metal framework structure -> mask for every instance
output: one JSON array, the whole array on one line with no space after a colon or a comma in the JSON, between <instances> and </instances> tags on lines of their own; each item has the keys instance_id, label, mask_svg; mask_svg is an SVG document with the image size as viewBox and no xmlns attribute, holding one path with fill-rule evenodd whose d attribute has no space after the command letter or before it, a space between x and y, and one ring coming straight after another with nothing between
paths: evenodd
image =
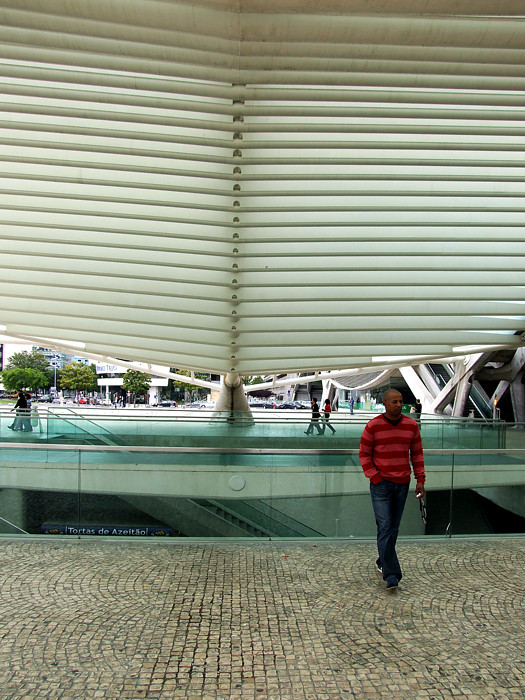
<instances>
[{"instance_id":1,"label":"metal framework structure","mask_svg":"<svg viewBox=\"0 0 525 700\"><path fill-rule=\"evenodd\" d=\"M522 345L525 326L525 9L522 1L445 0L115 0L0 0L0 242L2 253L0 322L11 337L44 339L91 354L222 373L251 374L398 365Z\"/></svg>"}]
</instances>

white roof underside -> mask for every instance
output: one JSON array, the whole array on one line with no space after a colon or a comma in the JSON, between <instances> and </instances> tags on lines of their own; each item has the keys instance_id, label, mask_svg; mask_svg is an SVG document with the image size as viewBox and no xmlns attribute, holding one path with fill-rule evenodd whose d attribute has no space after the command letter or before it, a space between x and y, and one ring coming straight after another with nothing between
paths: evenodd
<instances>
[{"instance_id":1,"label":"white roof underside","mask_svg":"<svg viewBox=\"0 0 525 700\"><path fill-rule=\"evenodd\" d=\"M9 336L81 342L84 352L171 366L248 374L371 366L394 356L452 356L471 346L517 345L525 326L525 7L523 1L501 1L213 0L0 0L0 242L2 254L0 320Z\"/></svg>"}]
</instances>

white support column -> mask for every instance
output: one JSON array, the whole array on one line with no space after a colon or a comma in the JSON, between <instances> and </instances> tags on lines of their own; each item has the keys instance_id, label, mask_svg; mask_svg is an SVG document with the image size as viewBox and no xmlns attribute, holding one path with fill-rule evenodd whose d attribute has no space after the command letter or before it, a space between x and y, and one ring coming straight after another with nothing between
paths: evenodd
<instances>
[{"instance_id":1,"label":"white support column","mask_svg":"<svg viewBox=\"0 0 525 700\"><path fill-rule=\"evenodd\" d=\"M470 392L471 386L470 379L473 374L472 370L464 371L464 364L458 361L455 365L455 378L457 378L457 384L456 393L453 406L452 415L458 417L463 416Z\"/></svg>"},{"instance_id":2,"label":"white support column","mask_svg":"<svg viewBox=\"0 0 525 700\"><path fill-rule=\"evenodd\" d=\"M431 412L441 413L441 412L449 414L451 411L450 405L453 401L456 389L456 381L453 376L432 402L431 407Z\"/></svg>"},{"instance_id":3,"label":"white support column","mask_svg":"<svg viewBox=\"0 0 525 700\"><path fill-rule=\"evenodd\" d=\"M157 387L152 387L150 386L148 390L148 405L153 406L158 404L158 400L159 388Z\"/></svg>"},{"instance_id":4,"label":"white support column","mask_svg":"<svg viewBox=\"0 0 525 700\"><path fill-rule=\"evenodd\" d=\"M234 420L237 417L244 419L253 417L245 395L244 388L241 376L236 373L228 373L225 377L221 384L220 394L213 413L220 413Z\"/></svg>"},{"instance_id":5,"label":"white support column","mask_svg":"<svg viewBox=\"0 0 525 700\"><path fill-rule=\"evenodd\" d=\"M432 395L422 380L413 367L408 366L406 367L401 367L400 371L402 375L415 397L420 399L422 404L422 410L425 414L431 412L430 409L433 399Z\"/></svg>"},{"instance_id":6,"label":"white support column","mask_svg":"<svg viewBox=\"0 0 525 700\"><path fill-rule=\"evenodd\" d=\"M510 386L515 385L517 378L522 375L525 367L525 348L518 348L514 354L510 364L510 369L508 379L502 379L499 383L491 398L491 404L493 405L496 395L499 402ZM497 371L501 372L509 369L509 365L506 365ZM521 422L517 417L516 410L514 410L514 414L516 422ZM515 387L514 391L520 393Z\"/></svg>"},{"instance_id":7,"label":"white support column","mask_svg":"<svg viewBox=\"0 0 525 700\"><path fill-rule=\"evenodd\" d=\"M323 379L322 382L322 395L320 403L320 406L323 406L326 399L331 397L330 396L330 389L331 383L329 379Z\"/></svg>"},{"instance_id":8,"label":"white support column","mask_svg":"<svg viewBox=\"0 0 525 700\"><path fill-rule=\"evenodd\" d=\"M469 378L482 367L486 364L492 353L480 353L478 354L465 356L462 361L457 361L454 365L455 370L454 375L444 388L432 402L432 409L437 412L444 408L454 399L454 403L451 415L458 416L462 415L470 390L470 385ZM465 398L465 391L468 392ZM461 383L461 389L458 387Z\"/></svg>"},{"instance_id":9,"label":"white support column","mask_svg":"<svg viewBox=\"0 0 525 700\"><path fill-rule=\"evenodd\" d=\"M515 422L520 423L525 423L525 386L523 383L523 372L516 376L510 386L512 406L513 408Z\"/></svg>"},{"instance_id":10,"label":"white support column","mask_svg":"<svg viewBox=\"0 0 525 700\"><path fill-rule=\"evenodd\" d=\"M422 364L418 366L418 373L421 379L432 396L434 398L440 393L440 388L434 377L426 365Z\"/></svg>"}]
</instances>

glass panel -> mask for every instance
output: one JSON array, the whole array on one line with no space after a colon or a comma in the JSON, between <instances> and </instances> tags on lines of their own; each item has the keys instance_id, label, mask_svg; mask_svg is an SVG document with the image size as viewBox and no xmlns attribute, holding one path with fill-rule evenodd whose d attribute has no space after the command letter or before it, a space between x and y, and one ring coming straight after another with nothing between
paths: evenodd
<instances>
[{"instance_id":1,"label":"glass panel","mask_svg":"<svg viewBox=\"0 0 525 700\"><path fill-rule=\"evenodd\" d=\"M65 519L71 522L78 522L79 454L78 450L71 450L57 447L43 449L35 446L25 445L4 446L0 447L0 533L5 534L42 534L54 529L53 526Z\"/></svg>"},{"instance_id":2,"label":"glass panel","mask_svg":"<svg viewBox=\"0 0 525 700\"><path fill-rule=\"evenodd\" d=\"M356 449L352 453L333 451L322 451L296 455L297 468L295 474L280 474L279 464L275 466L274 483L289 487L282 494L274 487L270 503L275 513L279 514L281 518L290 518L308 528L303 536L314 537L353 537L370 536L375 534L375 523L370 501L368 480L364 477Z\"/></svg>"},{"instance_id":3,"label":"glass panel","mask_svg":"<svg viewBox=\"0 0 525 700\"><path fill-rule=\"evenodd\" d=\"M454 488L450 499L451 509L451 534L482 534L521 533L525 532L525 452L486 450L467 454L458 452L454 454L454 473L453 478Z\"/></svg>"},{"instance_id":4,"label":"glass panel","mask_svg":"<svg viewBox=\"0 0 525 700\"><path fill-rule=\"evenodd\" d=\"M16 488L3 488L0 492L0 534L4 535L7 534L29 534L28 522L26 513L27 503L27 494L25 490Z\"/></svg>"},{"instance_id":5,"label":"glass panel","mask_svg":"<svg viewBox=\"0 0 525 700\"><path fill-rule=\"evenodd\" d=\"M0 430L3 444L0 450L0 532L11 534L67 531L73 534L175 535L190 537L375 537L375 527L368 486L359 463L357 449L366 418L361 416L333 416L334 434L305 436L310 417L309 411L297 411L233 423L204 411L202 416L185 416L183 411L168 417L149 416L139 411L116 411L114 415L94 410L86 416L69 411L39 417L31 433L14 433L6 428L13 416L0 415ZM409 495L400 535L411 536L493 532L523 532L524 456L516 449L503 453L500 446L524 447L524 426L507 426L500 422L424 417L421 423L428 475L427 526L422 523L418 500Z\"/></svg>"}]
</instances>

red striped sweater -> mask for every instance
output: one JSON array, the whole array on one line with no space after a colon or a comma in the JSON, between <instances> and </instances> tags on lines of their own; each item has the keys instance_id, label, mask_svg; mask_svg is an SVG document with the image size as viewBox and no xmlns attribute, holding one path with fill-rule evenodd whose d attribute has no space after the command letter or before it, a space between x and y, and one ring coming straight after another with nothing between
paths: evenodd
<instances>
[{"instance_id":1,"label":"red striped sweater","mask_svg":"<svg viewBox=\"0 0 525 700\"><path fill-rule=\"evenodd\" d=\"M410 461L412 463L413 471L418 482L425 482L425 475L423 451L419 428L415 421L403 415L399 423L395 427L381 414L370 421L366 426L361 437L359 457L365 476L375 484L382 480L390 481L398 483L409 483L411 475Z\"/></svg>"}]
</instances>

